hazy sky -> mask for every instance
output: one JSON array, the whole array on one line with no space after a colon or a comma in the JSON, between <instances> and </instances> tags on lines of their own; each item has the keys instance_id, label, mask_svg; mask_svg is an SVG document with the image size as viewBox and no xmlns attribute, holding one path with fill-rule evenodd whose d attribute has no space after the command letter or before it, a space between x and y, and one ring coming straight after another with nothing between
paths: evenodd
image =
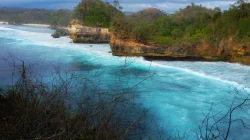
<instances>
[{"instance_id":1,"label":"hazy sky","mask_svg":"<svg viewBox=\"0 0 250 140\"><path fill-rule=\"evenodd\" d=\"M224 10L228 8L230 4L232 4L237 1L235 0L120 0L120 3L123 8L123 11L132 11L132 12L140 10L145 8L154 7L163 10L168 13L171 13L181 8L185 7L192 2L196 3L197 4L201 4L210 8L219 7ZM0 7L18 7L37 8L56 9L65 8L72 9L82 0L0 0ZM103 0L103 1L112 3L114 1L112 0Z\"/></svg>"}]
</instances>

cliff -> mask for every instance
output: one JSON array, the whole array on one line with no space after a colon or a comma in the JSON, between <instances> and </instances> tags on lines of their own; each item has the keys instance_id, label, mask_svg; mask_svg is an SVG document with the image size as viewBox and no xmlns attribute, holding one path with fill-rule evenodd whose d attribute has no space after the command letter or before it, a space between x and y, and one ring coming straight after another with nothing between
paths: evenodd
<instances>
[{"instance_id":1,"label":"cliff","mask_svg":"<svg viewBox=\"0 0 250 140\"><path fill-rule=\"evenodd\" d=\"M189 60L220 61L237 62L250 65L250 10L249 12L250 4L244 1L238 1L230 6L229 10L222 11L218 8L210 9L212 8L207 8L201 5L197 5L193 3L176 12L171 15L167 15L156 9L149 9L143 10L131 15L122 15L113 19L110 27L112 35L110 43L113 55L124 56L143 56L152 59Z\"/></svg>"},{"instance_id":2,"label":"cliff","mask_svg":"<svg viewBox=\"0 0 250 140\"><path fill-rule=\"evenodd\" d=\"M70 37L73 41L75 43L108 43L110 38L110 34L108 29L106 28L92 27L84 26L84 25L81 21L77 20L72 20L69 25L68 28L69 34L70 32Z\"/></svg>"},{"instance_id":3,"label":"cliff","mask_svg":"<svg viewBox=\"0 0 250 140\"><path fill-rule=\"evenodd\" d=\"M218 61L239 62L245 64L250 65L250 42L246 42L236 43L231 39L226 39L222 40L215 45L211 45L203 40L199 43L183 43L171 45L166 46L166 45L162 46L162 45L153 44L140 42L137 42L133 40L123 40L119 39L114 35L112 35L110 43L113 55L118 56L143 56L147 59L151 59L174 60L189 60L212 61Z\"/></svg>"}]
</instances>

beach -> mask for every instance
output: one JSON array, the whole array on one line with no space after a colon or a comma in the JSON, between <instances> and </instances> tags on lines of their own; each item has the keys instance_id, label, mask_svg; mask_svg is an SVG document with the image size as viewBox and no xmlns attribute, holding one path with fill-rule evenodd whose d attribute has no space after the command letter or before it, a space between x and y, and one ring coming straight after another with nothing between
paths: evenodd
<instances>
[{"instance_id":1,"label":"beach","mask_svg":"<svg viewBox=\"0 0 250 140\"><path fill-rule=\"evenodd\" d=\"M7 22L1 21L0 20L0 24L3 24Z\"/></svg>"},{"instance_id":2,"label":"beach","mask_svg":"<svg viewBox=\"0 0 250 140\"><path fill-rule=\"evenodd\" d=\"M47 24L21 24L24 26L37 27L47 27L47 28L51 25ZM2 21L0 21L0 24L4 24L4 23L8 24L8 22Z\"/></svg>"},{"instance_id":3,"label":"beach","mask_svg":"<svg viewBox=\"0 0 250 140\"><path fill-rule=\"evenodd\" d=\"M27 26L40 27L49 27L51 25L45 24L23 24L21 25Z\"/></svg>"}]
</instances>

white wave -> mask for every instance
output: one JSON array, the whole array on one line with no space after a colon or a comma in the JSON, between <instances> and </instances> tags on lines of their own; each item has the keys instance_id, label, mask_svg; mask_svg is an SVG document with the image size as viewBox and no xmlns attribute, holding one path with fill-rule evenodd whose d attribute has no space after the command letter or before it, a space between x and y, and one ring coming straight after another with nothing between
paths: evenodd
<instances>
[{"instance_id":1,"label":"white wave","mask_svg":"<svg viewBox=\"0 0 250 140\"><path fill-rule=\"evenodd\" d=\"M18 31L18 30L6 27L7 26L0 26L0 30L7 31Z\"/></svg>"},{"instance_id":2,"label":"white wave","mask_svg":"<svg viewBox=\"0 0 250 140\"><path fill-rule=\"evenodd\" d=\"M250 93L250 88L249 88L242 84L236 83L238 82L226 80L219 77L217 77L205 74L205 73L195 71L185 68L178 67L174 66L163 65L158 63L152 62L152 65L156 66L170 69L174 69L186 72L187 73L189 73L197 76L204 77L210 79L211 79L225 83L232 85L237 88L243 89L249 93Z\"/></svg>"},{"instance_id":3,"label":"white wave","mask_svg":"<svg viewBox=\"0 0 250 140\"><path fill-rule=\"evenodd\" d=\"M62 37L58 39L56 39L52 38L50 33L46 33L32 32L15 29L9 28L4 26L0 26L0 30L12 31L16 31L20 34L19 38L16 39L18 40L22 40L24 43L38 45L49 47L72 49L76 51L83 51L85 55L86 54L93 55L93 54L97 54L101 56L108 57L106 58L110 60L111 54L107 53L110 51L109 45L100 45L80 44L76 44L70 43L71 41L72 40L67 37ZM160 64L156 62L152 62L144 60L143 57L130 57L129 59L147 66L152 66L165 68L178 70L198 76L207 78L215 80L232 85L236 87L245 89L246 91L250 92L250 88L246 86L235 81L226 80L218 76L214 76L201 72L199 72L186 68L164 64ZM249 66L245 66L238 64L231 64L231 67L236 67L249 68ZM122 57L124 58L120 58L121 62L122 61L127 58ZM21 35L22 39L19 39Z\"/></svg>"}]
</instances>

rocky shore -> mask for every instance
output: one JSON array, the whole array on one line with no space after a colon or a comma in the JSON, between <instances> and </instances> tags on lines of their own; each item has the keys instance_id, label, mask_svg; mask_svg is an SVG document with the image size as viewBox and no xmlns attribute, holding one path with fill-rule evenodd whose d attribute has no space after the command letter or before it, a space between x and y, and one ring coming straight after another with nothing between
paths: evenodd
<instances>
[{"instance_id":1,"label":"rocky shore","mask_svg":"<svg viewBox=\"0 0 250 140\"><path fill-rule=\"evenodd\" d=\"M84 24L78 20L72 20L69 25L68 27L68 31L70 35L70 37L73 41L75 43L93 43L97 44L104 43L109 43L110 39L110 34L108 29L106 28L92 27L84 26Z\"/></svg>"},{"instance_id":2,"label":"rocky shore","mask_svg":"<svg viewBox=\"0 0 250 140\"><path fill-rule=\"evenodd\" d=\"M219 61L234 62L238 62L243 64L250 65L250 42L246 42L236 43L231 39L226 40L222 40L215 45L211 45L205 41L198 43L185 43L170 45L166 46L166 45L162 46L162 45L153 44L138 42L131 40L125 40L117 39L115 35L112 35L110 43L112 54L116 56L143 56L147 60L169 60L174 61L172 60L195 61Z\"/></svg>"}]
</instances>

